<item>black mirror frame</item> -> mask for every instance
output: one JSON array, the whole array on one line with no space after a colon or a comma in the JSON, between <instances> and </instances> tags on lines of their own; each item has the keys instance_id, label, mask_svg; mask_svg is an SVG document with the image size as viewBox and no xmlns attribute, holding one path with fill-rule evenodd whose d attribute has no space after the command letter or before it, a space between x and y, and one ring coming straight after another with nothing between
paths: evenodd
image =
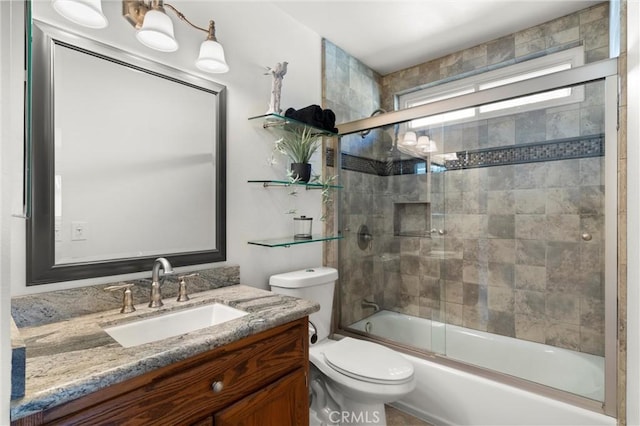
<instances>
[{"instance_id":1,"label":"black mirror frame","mask_svg":"<svg viewBox=\"0 0 640 426\"><path fill-rule=\"evenodd\" d=\"M67 33L49 25L34 21L32 27L33 36L31 81L33 97L38 97L37 103L28 98L30 90L25 90L25 105L30 106L30 112L25 107L25 138L31 138L32 150L30 168L31 194L25 194L31 201L31 215L27 219L26 235L27 265L26 281L28 286L58 282L135 273L150 270L156 257L166 257L176 267L226 261L226 87L158 63L136 57L128 53L91 40L83 39L72 45L57 39L58 34L63 36ZM53 43L59 43L83 52L146 72L214 93L218 104L216 154L216 187L215 191L216 237L216 249L210 250L176 253L164 253L160 255L89 262L63 264L55 265L54 188L53 104L51 86ZM125 57L127 62L93 51L92 47L99 47L100 51L114 52L119 57ZM72 35L72 39L77 40L78 36Z\"/></svg>"}]
</instances>

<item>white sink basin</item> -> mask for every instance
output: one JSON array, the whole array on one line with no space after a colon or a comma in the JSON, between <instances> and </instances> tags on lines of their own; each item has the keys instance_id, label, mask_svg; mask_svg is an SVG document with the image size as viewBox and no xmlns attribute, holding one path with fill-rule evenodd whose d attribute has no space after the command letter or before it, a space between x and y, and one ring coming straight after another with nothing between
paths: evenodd
<instances>
[{"instance_id":1,"label":"white sink basin","mask_svg":"<svg viewBox=\"0 0 640 426\"><path fill-rule=\"evenodd\" d=\"M115 326L103 328L109 335L124 347L131 347L164 339L219 324L247 315L247 312L236 309L220 303L215 303L207 305L166 313L146 319Z\"/></svg>"}]
</instances>

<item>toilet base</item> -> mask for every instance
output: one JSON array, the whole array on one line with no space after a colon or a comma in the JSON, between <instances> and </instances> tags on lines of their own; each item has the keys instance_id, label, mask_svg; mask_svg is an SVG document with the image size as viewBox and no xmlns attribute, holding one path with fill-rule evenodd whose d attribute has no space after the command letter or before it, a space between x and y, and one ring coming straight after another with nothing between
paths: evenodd
<instances>
[{"instance_id":1,"label":"toilet base","mask_svg":"<svg viewBox=\"0 0 640 426\"><path fill-rule=\"evenodd\" d=\"M310 407L310 417L309 426L369 426L371 425L386 426L386 416L384 404L381 404L381 407L374 407L368 406L364 409L360 409L356 407L328 413L319 413ZM329 413L329 417L325 416Z\"/></svg>"},{"instance_id":2,"label":"toilet base","mask_svg":"<svg viewBox=\"0 0 640 426\"><path fill-rule=\"evenodd\" d=\"M310 375L311 379L309 388L310 396L310 426L386 426L386 421L384 403L375 403L354 401L338 388L334 388L318 370L315 366L310 364Z\"/></svg>"},{"instance_id":3,"label":"toilet base","mask_svg":"<svg viewBox=\"0 0 640 426\"><path fill-rule=\"evenodd\" d=\"M339 421L338 423L340 408L328 392L319 372L312 365L310 370L311 378L309 392L310 405L309 409L310 417L309 426L339 426Z\"/></svg>"},{"instance_id":4,"label":"toilet base","mask_svg":"<svg viewBox=\"0 0 640 426\"><path fill-rule=\"evenodd\" d=\"M339 425L360 426L372 426L370 425L386 426L386 416L384 403L365 403L353 400L341 394L337 391L328 383L327 388L332 398L336 401L340 408L340 411L332 414L331 420L337 421Z\"/></svg>"}]
</instances>

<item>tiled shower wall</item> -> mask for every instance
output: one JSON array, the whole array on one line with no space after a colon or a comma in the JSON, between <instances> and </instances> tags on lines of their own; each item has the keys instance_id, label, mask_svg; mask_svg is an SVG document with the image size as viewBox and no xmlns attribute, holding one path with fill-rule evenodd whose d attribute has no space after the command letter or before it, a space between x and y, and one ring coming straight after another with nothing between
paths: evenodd
<instances>
[{"instance_id":1,"label":"tiled shower wall","mask_svg":"<svg viewBox=\"0 0 640 426\"><path fill-rule=\"evenodd\" d=\"M372 309L360 305L363 299L374 301L384 309L490 332L601 355L604 349L603 324L603 228L604 212L603 157L596 157L456 170L439 173L386 176L343 170L342 210L345 235L341 248L341 263L342 301L342 322L346 325L372 314ZM374 238L369 247L359 248L356 236L362 224ZM490 128L496 123L490 121L449 127L444 134L466 127ZM583 128L590 128L594 123L585 121ZM522 115L515 115L510 119L522 121ZM583 234L590 234L588 242L582 239ZM546 116L553 122L552 109Z\"/></svg>"},{"instance_id":2,"label":"tiled shower wall","mask_svg":"<svg viewBox=\"0 0 640 426\"><path fill-rule=\"evenodd\" d=\"M604 347L603 330L603 215L602 157L452 171L431 175L432 226L445 232L441 237L437 232L430 238L401 237L399 263L388 263L385 281L398 289L384 293L384 308L499 334L602 355ZM581 239L583 232L593 236L588 242Z\"/></svg>"},{"instance_id":3,"label":"tiled shower wall","mask_svg":"<svg viewBox=\"0 0 640 426\"><path fill-rule=\"evenodd\" d=\"M370 116L373 112L381 107L381 76L328 40L323 39L324 84L323 89L323 107L331 109L336 113L336 123L343 123ZM367 137L342 142L342 150L354 153L363 157L374 158L380 155L381 149L375 142L374 134Z\"/></svg>"},{"instance_id":4,"label":"tiled shower wall","mask_svg":"<svg viewBox=\"0 0 640 426\"><path fill-rule=\"evenodd\" d=\"M362 298L372 299L388 308L499 333L600 354L603 347L601 324L602 299L575 289L551 301L532 277L553 273L553 265L542 264L536 257L535 242L526 247L522 233L527 221L543 224L548 229L565 229L557 220L578 230L570 237L561 233L556 245L543 240L546 251L590 264L588 250L580 250L581 242L575 238L588 221L602 218L582 218L580 199L587 189L568 181L564 187L545 182L536 189L523 187L522 179L493 188L480 188L487 193L462 198L465 207L473 210L440 210L452 216L448 223L466 227L482 222L484 228L475 230L477 238L456 238L449 232L446 237L418 238L393 236L393 203L399 201L432 201L432 219L437 226L438 181L464 182L476 180L484 185L498 173L519 177L516 166L500 166L484 169L462 170L430 175L388 176L345 170L341 171L344 239L340 259L342 310L341 324L346 325L371 313L370 308L361 308ZM412 88L428 86L508 65L544 53L582 45L585 50L585 62L608 58L608 3L603 4L428 63L380 77L332 44L325 40L325 106L334 108L340 122L366 117L379 106L392 110L394 95ZM366 158L384 159L391 138L381 142L380 134L372 133L363 137L355 135L342 139L342 151ZM531 164L529 178L544 181L551 169L558 173L560 165L579 170L591 166L602 159L590 159ZM555 122L578 129L581 118L577 108L553 111ZM361 224L366 224L375 240L369 250L360 250L353 237ZM494 135L500 137L515 132L515 122L493 122ZM519 118L547 128L547 112L535 112ZM510 139L510 143L545 140L539 132L535 139L519 130L518 136ZM485 259L474 259L474 246L485 249ZM492 285L481 282L480 275L496 277ZM539 210L542 199L551 206L549 212ZM453 204L463 192L446 195ZM421 189L431 178L434 182L431 191ZM590 246L600 245L595 237ZM498 202L505 204L498 213ZM446 183L443 188L457 188Z\"/></svg>"}]
</instances>

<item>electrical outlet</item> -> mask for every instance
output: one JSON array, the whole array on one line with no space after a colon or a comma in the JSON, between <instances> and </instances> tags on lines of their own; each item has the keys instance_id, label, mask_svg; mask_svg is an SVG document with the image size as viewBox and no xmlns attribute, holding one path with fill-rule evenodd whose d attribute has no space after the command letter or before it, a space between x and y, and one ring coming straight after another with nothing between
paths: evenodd
<instances>
[{"instance_id":1,"label":"electrical outlet","mask_svg":"<svg viewBox=\"0 0 640 426\"><path fill-rule=\"evenodd\" d=\"M88 229L87 222L80 222L76 221L71 223L71 241L80 241L87 240L88 234Z\"/></svg>"}]
</instances>

